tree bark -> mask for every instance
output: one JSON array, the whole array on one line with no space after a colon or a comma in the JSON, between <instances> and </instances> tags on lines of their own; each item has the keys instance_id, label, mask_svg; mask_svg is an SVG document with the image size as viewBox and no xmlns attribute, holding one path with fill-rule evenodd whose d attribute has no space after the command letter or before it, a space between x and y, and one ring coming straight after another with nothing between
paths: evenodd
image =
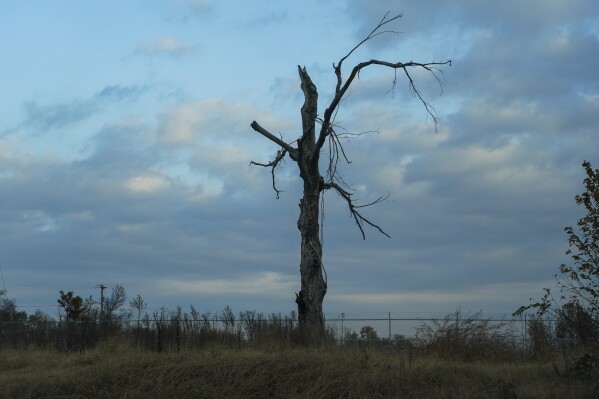
<instances>
[{"instance_id":1,"label":"tree bark","mask_svg":"<svg viewBox=\"0 0 599 399\"><path fill-rule=\"evenodd\" d=\"M300 214L297 225L301 235L301 259L300 263L301 289L296 298L300 327L311 333L321 334L324 330L324 319L322 305L327 289L327 284L323 275L322 260L322 249L319 234L319 202L324 183L322 176L320 175L318 163L320 148L316 146L315 131L316 126L318 93L305 68L298 67L301 82L301 88L305 96L305 102L301 109L302 123L302 135L298 142L297 162L304 187L303 192L303 197L300 201Z\"/></svg>"},{"instance_id":2,"label":"tree bark","mask_svg":"<svg viewBox=\"0 0 599 399\"><path fill-rule=\"evenodd\" d=\"M301 290L296 296L300 326L319 334L324 331L324 320L322 303L327 290L327 285L322 273L322 249L319 236L318 214L319 210L319 195L309 194L305 195L300 201L300 216L298 220L298 228L301 234L301 260L300 264L301 284Z\"/></svg>"}]
</instances>

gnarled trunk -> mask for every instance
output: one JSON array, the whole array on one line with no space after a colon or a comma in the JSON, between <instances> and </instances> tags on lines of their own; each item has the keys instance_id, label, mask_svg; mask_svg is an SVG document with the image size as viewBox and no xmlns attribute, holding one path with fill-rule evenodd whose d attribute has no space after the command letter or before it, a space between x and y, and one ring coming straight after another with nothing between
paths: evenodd
<instances>
[{"instance_id":1,"label":"gnarled trunk","mask_svg":"<svg viewBox=\"0 0 599 399\"><path fill-rule=\"evenodd\" d=\"M296 298L300 327L313 333L321 334L324 330L324 319L322 305L327 289L327 285L323 276L322 259L322 249L319 234L319 205L320 195L323 188L323 179L320 174L318 162L320 149L316 144L315 133L318 93L305 68L298 67L302 90L305 96L305 102L301 109L303 134L298 143L297 162L304 185L303 197L300 201L300 215L298 221L298 228L301 234L301 259L300 263L301 289Z\"/></svg>"},{"instance_id":2,"label":"gnarled trunk","mask_svg":"<svg viewBox=\"0 0 599 399\"><path fill-rule=\"evenodd\" d=\"M298 306L298 314L301 327L319 334L324 331L324 321L322 303L327 290L327 285L323 275L322 266L322 249L319 234L318 214L319 210L319 188L304 191L304 196L300 201L300 215L298 221L298 228L301 234L301 260L300 264L301 284L301 290L296 296L296 302Z\"/></svg>"}]
</instances>

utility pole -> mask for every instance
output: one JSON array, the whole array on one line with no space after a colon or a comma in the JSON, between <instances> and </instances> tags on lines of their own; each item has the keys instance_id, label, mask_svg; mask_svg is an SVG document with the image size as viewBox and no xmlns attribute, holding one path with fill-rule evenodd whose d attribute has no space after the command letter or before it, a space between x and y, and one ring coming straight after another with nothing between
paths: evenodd
<instances>
[{"instance_id":1,"label":"utility pole","mask_svg":"<svg viewBox=\"0 0 599 399\"><path fill-rule=\"evenodd\" d=\"M107 287L102 284L100 284L95 287L98 288L99 288L101 292L101 296L100 307L101 305L100 314L100 322L102 321L103 317L104 298L104 291Z\"/></svg>"},{"instance_id":2,"label":"utility pole","mask_svg":"<svg viewBox=\"0 0 599 399\"><path fill-rule=\"evenodd\" d=\"M2 279L3 287L3 289L0 289L0 295L7 295L7 292L4 277L2 268L0 265L0 275Z\"/></svg>"}]
</instances>

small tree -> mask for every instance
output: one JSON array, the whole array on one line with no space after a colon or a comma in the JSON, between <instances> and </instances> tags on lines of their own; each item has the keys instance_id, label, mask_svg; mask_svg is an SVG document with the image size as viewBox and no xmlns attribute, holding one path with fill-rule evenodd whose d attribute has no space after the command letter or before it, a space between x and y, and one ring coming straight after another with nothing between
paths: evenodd
<instances>
[{"instance_id":1,"label":"small tree","mask_svg":"<svg viewBox=\"0 0 599 399\"><path fill-rule=\"evenodd\" d=\"M79 296L75 296L73 292L69 291L65 294L61 289L60 293L60 297L57 301L60 307L64 310L66 319L68 321L74 321L79 319L82 314L84 310L83 303L83 299Z\"/></svg>"},{"instance_id":2,"label":"small tree","mask_svg":"<svg viewBox=\"0 0 599 399\"><path fill-rule=\"evenodd\" d=\"M134 299L129 302L129 305L131 309L136 311L138 322L141 318L141 315L143 311L147 308L147 304L143 298L140 294L137 294Z\"/></svg>"},{"instance_id":3,"label":"small tree","mask_svg":"<svg viewBox=\"0 0 599 399\"><path fill-rule=\"evenodd\" d=\"M79 296L74 295L72 291L65 292L60 290L60 297L57 301L60 308L64 310L65 314L66 330L65 328L66 348L69 349L78 348L82 351L82 343L74 342L79 340L76 333L77 327L74 323L79 321L84 313L85 309L83 299ZM85 333L85 324L83 330L83 336Z\"/></svg>"},{"instance_id":4,"label":"small tree","mask_svg":"<svg viewBox=\"0 0 599 399\"><path fill-rule=\"evenodd\" d=\"M23 325L27 318L26 312L17 310L16 300L10 299L6 297L6 291L0 289L0 347L4 341L11 341L16 344L18 334L16 332L23 329ZM7 332L10 332L10 339L7 335Z\"/></svg>"},{"instance_id":5,"label":"small tree","mask_svg":"<svg viewBox=\"0 0 599 399\"><path fill-rule=\"evenodd\" d=\"M129 302L129 305L131 309L136 311L137 317L137 327L136 338L138 346L139 346L139 339L140 329L141 315L143 311L147 308L147 304L140 294L137 294L134 299Z\"/></svg>"},{"instance_id":6,"label":"small tree","mask_svg":"<svg viewBox=\"0 0 599 399\"><path fill-rule=\"evenodd\" d=\"M10 322L14 323L24 321L27 317L26 312L17 310L17 305L15 300L0 296L0 322Z\"/></svg>"},{"instance_id":7,"label":"small tree","mask_svg":"<svg viewBox=\"0 0 599 399\"><path fill-rule=\"evenodd\" d=\"M48 343L48 338L50 327L53 322L52 318L41 310L37 309L34 313L29 315L27 321L27 329L30 330L31 334L32 343L40 347Z\"/></svg>"},{"instance_id":8,"label":"small tree","mask_svg":"<svg viewBox=\"0 0 599 399\"><path fill-rule=\"evenodd\" d=\"M414 96L420 100L436 125L437 120L433 112L433 107L423 98L410 73L414 69L420 69L430 73L440 82L437 72L439 66L451 64L451 61L422 63L412 61L408 62L392 62L374 59L355 64L348 75L344 75L342 69L345 61L363 44L379 35L387 33L398 33L386 29L389 23L399 19L401 15L390 17L388 12L367 36L338 61L333 67L336 83L335 90L322 118L318 113L318 92L305 67L298 66L298 72L304 97L304 103L301 109L302 133L298 139L289 143L274 135L255 121L250 125L253 130L280 146L275 159L268 163L251 162L252 164L271 168L273 188L278 199L280 191L275 185L275 170L287 156L297 164L300 176L303 181L303 195L299 202L300 213L297 225L301 235L300 264L301 288L296 297L300 327L313 331L320 335L324 334L324 322L322 305L327 289L327 281L322 262L322 251L319 222L321 197L324 192L331 189L337 193L347 205L351 216L354 220L363 238L365 238L364 224L369 225L388 237L383 229L366 218L361 212L361 208L381 202L383 197L367 204L356 204L354 197L355 191L345 181L338 171L337 166L340 159L350 162L342 146L342 140L351 138L351 134L344 133L335 120L341 104L348 94L349 89L362 70L374 66L389 68L394 71L393 89L397 82L397 72L403 73ZM328 147L328 163L324 178L320 172L320 156L326 143Z\"/></svg>"},{"instance_id":9,"label":"small tree","mask_svg":"<svg viewBox=\"0 0 599 399\"><path fill-rule=\"evenodd\" d=\"M117 311L122 308L127 298L126 292L124 287L117 283L112 289L110 297L104 299L104 317L106 321L111 322L118 318Z\"/></svg>"},{"instance_id":10,"label":"small tree","mask_svg":"<svg viewBox=\"0 0 599 399\"><path fill-rule=\"evenodd\" d=\"M585 207L587 214L577 221L578 229L570 226L564 229L568 236L569 248L566 252L572 259L573 265L562 264L555 277L561 293L557 301L549 288L544 288L544 295L541 300L519 308L514 314L519 315L530 309L535 309L539 315L549 314L557 318L560 322L558 335L563 337L574 334L580 343L599 342L599 169L593 169L589 161L583 161L583 166L587 175L584 180L585 192L575 196L576 203Z\"/></svg>"},{"instance_id":11,"label":"small tree","mask_svg":"<svg viewBox=\"0 0 599 399\"><path fill-rule=\"evenodd\" d=\"M372 326L368 325L361 327L360 334L360 339L370 341L374 340L378 340L378 335L376 331Z\"/></svg>"},{"instance_id":12,"label":"small tree","mask_svg":"<svg viewBox=\"0 0 599 399\"><path fill-rule=\"evenodd\" d=\"M586 309L578 303L572 302L568 302L561 307L557 313L556 335L560 338L562 346L575 346L578 344L586 345L598 340L598 321L596 315L595 317Z\"/></svg>"}]
</instances>

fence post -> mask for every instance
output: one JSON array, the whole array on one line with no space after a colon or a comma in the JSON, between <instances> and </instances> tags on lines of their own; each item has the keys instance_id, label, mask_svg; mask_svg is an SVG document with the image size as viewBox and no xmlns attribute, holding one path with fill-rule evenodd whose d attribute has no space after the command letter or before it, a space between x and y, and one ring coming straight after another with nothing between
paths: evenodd
<instances>
[{"instance_id":1,"label":"fence post","mask_svg":"<svg viewBox=\"0 0 599 399\"><path fill-rule=\"evenodd\" d=\"M389 311L388 317L389 315L388 324L388 336L390 342L391 340L391 315Z\"/></svg>"},{"instance_id":2,"label":"fence post","mask_svg":"<svg viewBox=\"0 0 599 399\"><path fill-rule=\"evenodd\" d=\"M527 315L525 312L524 317L524 339L525 349L528 350L529 346L527 331Z\"/></svg>"},{"instance_id":3,"label":"fence post","mask_svg":"<svg viewBox=\"0 0 599 399\"><path fill-rule=\"evenodd\" d=\"M341 333L340 340L343 345L345 342L344 325L344 321L345 313L343 312L340 314L341 318Z\"/></svg>"}]
</instances>

